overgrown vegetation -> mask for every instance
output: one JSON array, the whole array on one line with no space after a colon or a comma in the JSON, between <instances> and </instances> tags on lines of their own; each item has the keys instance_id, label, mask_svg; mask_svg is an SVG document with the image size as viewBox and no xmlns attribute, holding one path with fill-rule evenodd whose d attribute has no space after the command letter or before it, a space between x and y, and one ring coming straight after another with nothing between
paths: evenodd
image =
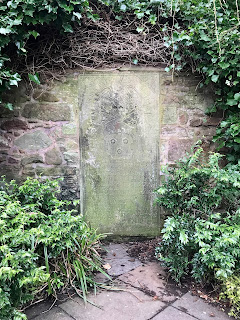
<instances>
[{"instance_id":1,"label":"overgrown vegetation","mask_svg":"<svg viewBox=\"0 0 240 320\"><path fill-rule=\"evenodd\" d=\"M179 281L186 275L191 274L194 279L202 284L217 283L222 287L222 295L230 299L232 306L232 314L238 317L240 310L239 306L240 254L240 165L228 165L222 169L219 165L220 154L214 153L210 155L208 161L204 158L202 149L198 148L193 155L188 156L177 163L177 167L166 169L166 180L157 191L158 197L157 202L171 214L166 219L162 232L163 236L162 241L156 251L158 259L168 268L175 280Z\"/></svg>"},{"instance_id":2,"label":"overgrown vegetation","mask_svg":"<svg viewBox=\"0 0 240 320\"><path fill-rule=\"evenodd\" d=\"M219 142L219 148L228 147L228 160L234 163L238 162L240 151L240 129L239 118L240 94L239 90L240 74L239 70L240 62L240 48L239 44L240 34L239 0L228 1L214 0L153 0L149 1L139 0L101 0L90 2L86 0L37 1L33 0L20 0L14 1L2 0L0 9L0 90L3 91L17 85L21 78L15 70L11 69L13 64L9 59L16 60L15 51L20 55L27 55L26 49L30 39L37 38L41 32L41 25L71 33L74 25L81 24L83 16L94 20L98 19L98 8L104 5L105 14L100 20L121 22L127 28L131 28L133 35L132 24L136 28L135 33L143 34L142 42L147 35L152 25L157 25L165 37L157 37L157 41L162 41L166 48L165 52L169 62L166 70L174 72L191 67L192 72L196 71L203 75L203 84L213 83L215 87L216 103L208 111L214 111L218 109L224 110L225 120L218 130L215 140ZM84 69L84 65L96 67L93 51L92 58L77 63ZM34 72L34 56L31 52L32 73L29 78L39 84L38 74ZM124 59L130 63L137 64L144 54L136 53L135 58L125 56ZM127 21L136 17L138 21L133 23L124 23L127 16ZM98 36L98 26L89 26L90 30L94 30ZM63 64L64 60L54 59L55 63ZM76 65L69 62L66 67ZM113 63L112 59L106 59L109 63ZM6 103L7 107L11 108L12 104ZM151 59L147 58L146 62L151 63ZM111 37L106 36L111 44ZM46 56L46 49L42 55ZM103 56L106 56L105 47ZM153 40L153 53L155 47ZM45 27L44 32L48 33ZM45 60L41 63L46 64Z\"/></svg>"},{"instance_id":3,"label":"overgrown vegetation","mask_svg":"<svg viewBox=\"0 0 240 320\"><path fill-rule=\"evenodd\" d=\"M93 280L94 271L100 271L105 274L101 267L101 261L98 253L99 241L103 236L99 235L84 222L81 215L76 214L76 210L68 210L69 202L57 200L57 193L59 192L58 181L47 180L41 182L35 179L28 178L20 187L13 180L8 184L4 179L1 183L0 198L0 320L15 320L26 319L25 315L19 310L28 304L33 300L37 300L50 294L57 298L57 292L72 288L86 301L86 295L90 287L96 289L97 284Z\"/></svg>"}]
</instances>

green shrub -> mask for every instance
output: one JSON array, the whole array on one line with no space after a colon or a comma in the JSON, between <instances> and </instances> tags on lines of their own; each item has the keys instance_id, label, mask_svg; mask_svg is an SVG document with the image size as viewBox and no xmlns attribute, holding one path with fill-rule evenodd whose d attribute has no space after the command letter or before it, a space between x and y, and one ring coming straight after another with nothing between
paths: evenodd
<instances>
[{"instance_id":1,"label":"green shrub","mask_svg":"<svg viewBox=\"0 0 240 320\"><path fill-rule=\"evenodd\" d=\"M240 172L239 174L240 166L238 165L233 165L222 168L219 165L219 161L222 157L222 155L215 153L211 154L207 162L203 155L203 151L202 148L198 148L194 153L194 154L183 159L176 163L178 167L170 167L163 170L165 172L167 181L163 183L157 191L157 202L172 214L181 214L185 212L190 213L195 217L206 217L214 211L226 209L226 211L235 212L240 203Z\"/></svg>"},{"instance_id":2,"label":"green shrub","mask_svg":"<svg viewBox=\"0 0 240 320\"><path fill-rule=\"evenodd\" d=\"M160 246L156 248L156 253L158 257L169 269L175 279L179 282L182 276L190 272L197 281L205 282L213 280L225 279L233 274L236 270L240 270L240 211L239 207L240 195L240 165L234 165L228 166L220 169L219 162L221 155L214 153L210 155L208 161L205 161L202 155L204 151L199 147L194 154L185 158L177 163L177 167L166 170L168 174L164 183L157 191L158 197L157 202L171 213L171 216L166 219L162 232L163 236Z\"/></svg>"},{"instance_id":3,"label":"green shrub","mask_svg":"<svg viewBox=\"0 0 240 320\"><path fill-rule=\"evenodd\" d=\"M236 317L234 318L240 319L240 277L239 273L235 275L233 275L225 280L223 283L222 293L221 296L222 298L226 298L229 300L232 307L231 308L230 315Z\"/></svg>"},{"instance_id":4,"label":"green shrub","mask_svg":"<svg viewBox=\"0 0 240 320\"><path fill-rule=\"evenodd\" d=\"M204 283L219 279L225 279L233 274L236 270L240 270L240 250L239 246L240 240L240 225L239 221L240 215L239 210L235 216L222 219L220 214L213 214L206 220L199 218L195 218L189 214L175 215L167 219L164 226L163 233L163 238L160 246L155 249L158 257L170 271L175 280L179 281L182 277L190 272L196 281Z\"/></svg>"},{"instance_id":5,"label":"green shrub","mask_svg":"<svg viewBox=\"0 0 240 320\"><path fill-rule=\"evenodd\" d=\"M94 272L98 270L103 272L101 268L101 262L98 252L100 235L96 235L96 231L92 229L85 223L80 215L76 215L76 211L67 209L69 203L65 201L59 201L56 196L58 189L58 181L48 181L42 182L29 178L20 187L13 181L8 184L3 181L0 193L0 320L21 319L26 319L25 315L17 310L29 301L46 292L55 296L60 288L73 287L85 300L89 287L96 287L93 277Z\"/></svg>"}]
</instances>

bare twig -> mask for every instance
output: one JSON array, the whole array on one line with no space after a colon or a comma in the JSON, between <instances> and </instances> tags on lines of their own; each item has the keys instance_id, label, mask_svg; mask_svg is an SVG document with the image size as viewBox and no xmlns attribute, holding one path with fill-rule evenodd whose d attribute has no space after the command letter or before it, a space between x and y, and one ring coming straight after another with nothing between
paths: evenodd
<instances>
[{"instance_id":1,"label":"bare twig","mask_svg":"<svg viewBox=\"0 0 240 320\"><path fill-rule=\"evenodd\" d=\"M159 21L154 25L150 24L146 19L139 20L131 15L126 15L122 21L119 21L109 14L106 18L94 21L85 17L82 20L81 26L75 26L74 33L61 35L55 31L51 32L46 32L27 46L28 56L20 60L15 58L15 69L23 75L27 76L28 73L34 73L38 72L43 80L50 79L60 80L67 70L76 68L89 70L104 67L116 69L121 65L131 65L136 58L138 61L138 65L161 67L168 65L172 59L172 49L164 46L164 37L167 36L171 37L172 31L170 26L167 31L162 31L162 26ZM144 26L144 32L138 33L136 30L139 25ZM100 17L104 16L104 10L97 13Z\"/></svg>"}]
</instances>

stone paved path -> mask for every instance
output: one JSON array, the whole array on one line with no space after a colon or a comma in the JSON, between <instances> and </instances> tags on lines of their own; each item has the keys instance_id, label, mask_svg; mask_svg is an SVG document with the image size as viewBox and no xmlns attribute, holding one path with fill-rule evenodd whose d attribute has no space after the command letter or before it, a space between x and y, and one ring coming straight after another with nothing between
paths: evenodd
<instances>
[{"instance_id":1,"label":"stone paved path","mask_svg":"<svg viewBox=\"0 0 240 320\"><path fill-rule=\"evenodd\" d=\"M54 307L48 312L49 305L46 303L33 307L26 311L29 320L133 320L210 320L214 319L219 320L224 320L231 319L228 315L215 307L210 305L200 298L191 295L191 293L183 289L181 290L173 284L166 282L166 276L163 270L157 262L142 264L139 260L129 257L126 251L127 247L123 244L111 244L107 247L108 251L105 261L112 266L107 272L115 279L110 290L99 291L96 296L91 294L87 297L94 305L88 303L86 306L81 299L76 297ZM103 281L102 275L99 275L98 280ZM107 282L105 286L111 286Z\"/></svg>"}]
</instances>

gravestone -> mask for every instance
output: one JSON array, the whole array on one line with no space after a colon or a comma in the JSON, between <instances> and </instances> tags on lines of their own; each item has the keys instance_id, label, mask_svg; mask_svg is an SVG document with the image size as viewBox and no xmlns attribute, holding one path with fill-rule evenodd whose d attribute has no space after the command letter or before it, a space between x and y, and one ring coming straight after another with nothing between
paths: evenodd
<instances>
[{"instance_id":1,"label":"gravestone","mask_svg":"<svg viewBox=\"0 0 240 320\"><path fill-rule=\"evenodd\" d=\"M153 204L155 197L153 191L159 184L159 139L160 135L159 72L129 72L125 71L118 73L97 72L81 74L79 80L80 126L80 190L81 211L92 226L98 228L98 232L108 232L116 235L147 236L153 236L160 233L160 217L159 208Z\"/></svg>"}]
</instances>

